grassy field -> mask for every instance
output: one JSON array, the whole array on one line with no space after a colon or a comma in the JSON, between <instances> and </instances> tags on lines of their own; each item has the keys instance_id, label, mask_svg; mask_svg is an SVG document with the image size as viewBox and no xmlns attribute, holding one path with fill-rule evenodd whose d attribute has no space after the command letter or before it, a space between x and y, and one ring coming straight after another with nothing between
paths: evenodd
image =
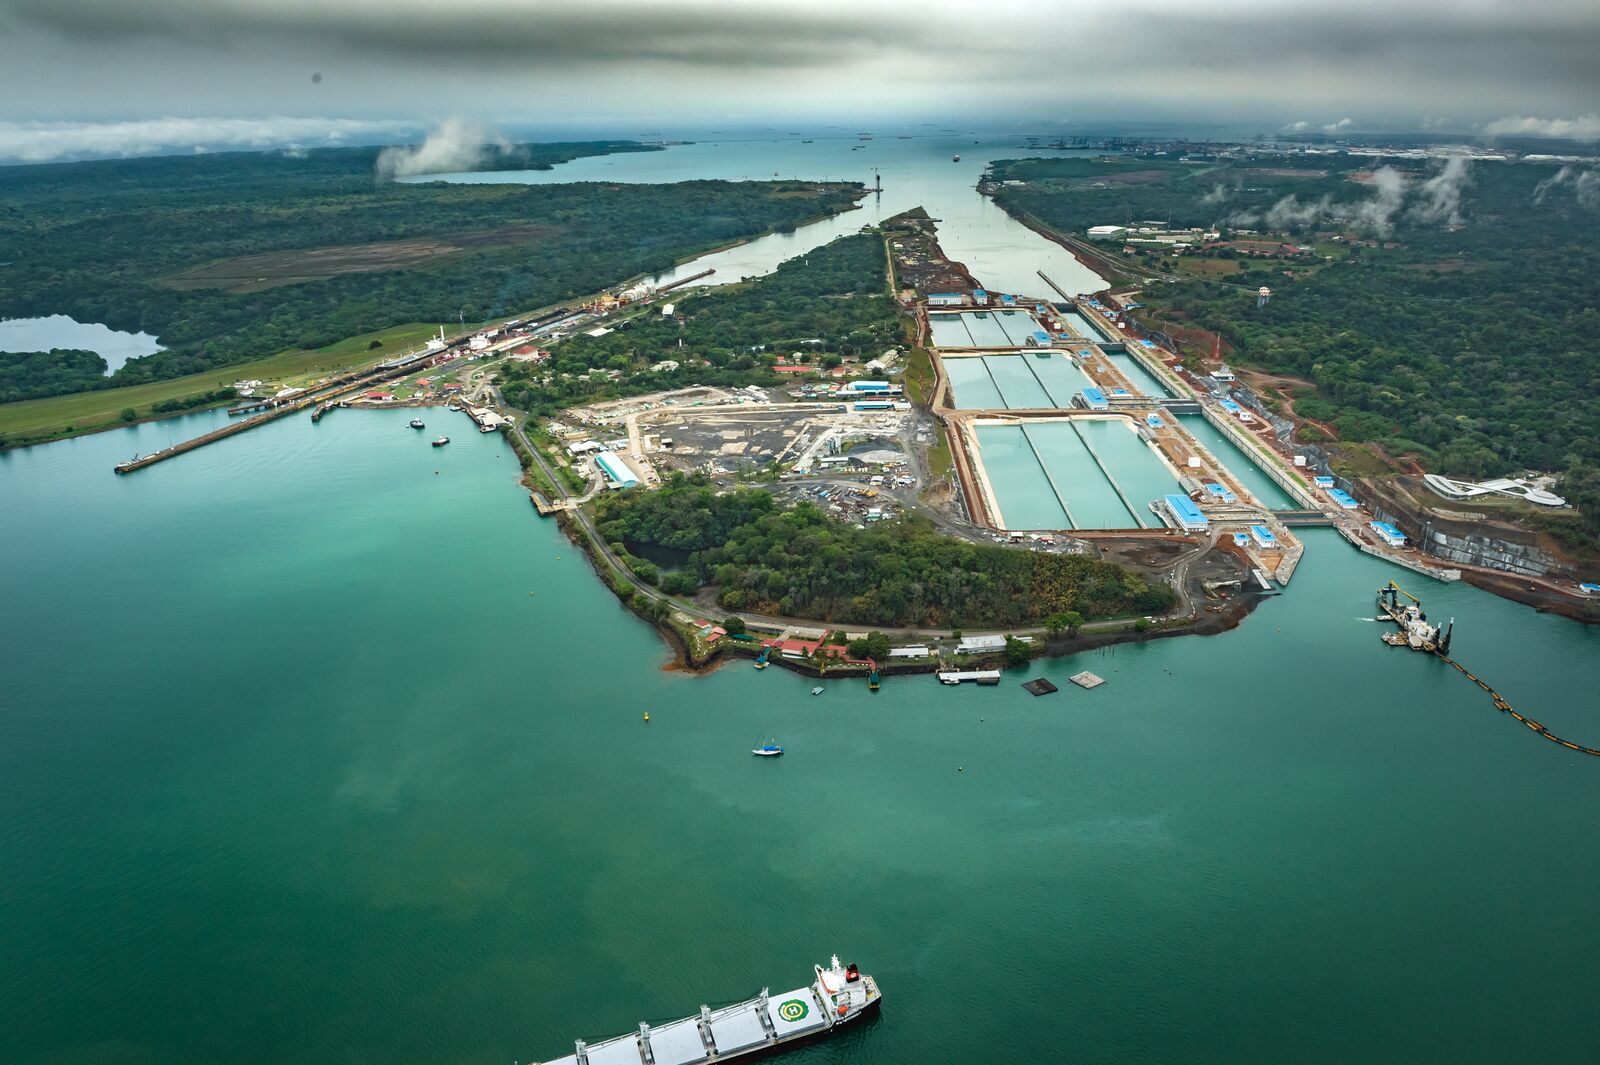
<instances>
[{"instance_id":1,"label":"grassy field","mask_svg":"<svg viewBox=\"0 0 1600 1065\"><path fill-rule=\"evenodd\" d=\"M131 407L142 421L152 416L151 404L190 397L224 388L241 379L258 379L283 386L299 384L418 346L437 330L437 325L413 323L352 337L320 349L288 352L195 375L128 387L64 395L0 405L0 445L17 446L125 424L119 413ZM374 339L382 342L379 348L369 346Z\"/></svg>"},{"instance_id":2,"label":"grassy field","mask_svg":"<svg viewBox=\"0 0 1600 1065\"><path fill-rule=\"evenodd\" d=\"M926 404L931 401L935 378L930 356L925 348L913 346L908 353L903 380L908 398L915 403Z\"/></svg>"},{"instance_id":3,"label":"grassy field","mask_svg":"<svg viewBox=\"0 0 1600 1065\"><path fill-rule=\"evenodd\" d=\"M928 479L930 483L949 479L954 469L951 447L946 429L942 425L938 428L936 442L928 449L927 457Z\"/></svg>"}]
</instances>

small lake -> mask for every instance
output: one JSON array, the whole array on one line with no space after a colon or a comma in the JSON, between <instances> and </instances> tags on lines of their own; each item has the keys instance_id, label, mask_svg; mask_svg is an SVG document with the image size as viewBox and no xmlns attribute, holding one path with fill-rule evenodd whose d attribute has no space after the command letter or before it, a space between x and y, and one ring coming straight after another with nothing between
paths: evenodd
<instances>
[{"instance_id":1,"label":"small lake","mask_svg":"<svg viewBox=\"0 0 1600 1065\"><path fill-rule=\"evenodd\" d=\"M130 359L152 354L162 350L157 338L148 334L117 331L98 323L81 323L65 314L42 317L0 320L0 352L35 352L56 349L73 349L94 351L106 359L109 373L118 369Z\"/></svg>"}]
</instances>

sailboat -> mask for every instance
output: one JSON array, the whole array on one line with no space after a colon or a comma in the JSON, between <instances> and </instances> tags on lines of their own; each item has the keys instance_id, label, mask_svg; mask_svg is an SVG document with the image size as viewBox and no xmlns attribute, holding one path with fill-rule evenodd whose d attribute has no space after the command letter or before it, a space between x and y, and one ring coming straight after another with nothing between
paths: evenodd
<instances>
[{"instance_id":1,"label":"sailboat","mask_svg":"<svg viewBox=\"0 0 1600 1065\"><path fill-rule=\"evenodd\" d=\"M752 749L752 754L761 757L774 757L784 755L784 748L780 745L773 743L767 743Z\"/></svg>"}]
</instances>

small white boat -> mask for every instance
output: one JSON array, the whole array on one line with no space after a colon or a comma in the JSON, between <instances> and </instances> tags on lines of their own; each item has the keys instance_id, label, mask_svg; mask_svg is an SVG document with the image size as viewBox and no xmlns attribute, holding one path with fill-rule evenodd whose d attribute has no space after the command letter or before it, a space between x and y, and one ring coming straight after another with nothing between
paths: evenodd
<instances>
[{"instance_id":1,"label":"small white boat","mask_svg":"<svg viewBox=\"0 0 1600 1065\"><path fill-rule=\"evenodd\" d=\"M765 744L752 750L752 754L756 756L765 757L771 757L780 756L784 753L784 749L781 745L773 744Z\"/></svg>"},{"instance_id":2,"label":"small white boat","mask_svg":"<svg viewBox=\"0 0 1600 1065\"><path fill-rule=\"evenodd\" d=\"M431 442L433 447L441 447L446 445L450 442L448 436L440 436L440 437Z\"/></svg>"},{"instance_id":3,"label":"small white boat","mask_svg":"<svg viewBox=\"0 0 1600 1065\"><path fill-rule=\"evenodd\" d=\"M825 689L821 686L815 686L811 691L811 695L816 696L821 695Z\"/></svg>"}]
</instances>

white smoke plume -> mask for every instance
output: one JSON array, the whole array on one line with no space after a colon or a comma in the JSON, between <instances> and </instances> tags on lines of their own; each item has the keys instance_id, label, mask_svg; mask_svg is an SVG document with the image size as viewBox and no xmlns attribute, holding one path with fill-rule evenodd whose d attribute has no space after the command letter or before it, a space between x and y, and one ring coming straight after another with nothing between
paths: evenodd
<instances>
[{"instance_id":1,"label":"white smoke plume","mask_svg":"<svg viewBox=\"0 0 1600 1065\"><path fill-rule=\"evenodd\" d=\"M1577 204L1587 208L1600 207L1600 171L1580 169L1570 165L1564 165L1558 171L1535 186L1533 200L1534 205L1543 204L1551 191L1571 184Z\"/></svg>"},{"instance_id":2,"label":"white smoke plume","mask_svg":"<svg viewBox=\"0 0 1600 1065\"><path fill-rule=\"evenodd\" d=\"M1393 217L1399 211L1406 192L1406 180L1403 174L1391 167L1384 166L1374 172L1370 184L1374 192L1373 198L1358 204L1344 207L1344 216L1349 218L1357 226L1371 231L1379 236L1389 236L1393 229Z\"/></svg>"},{"instance_id":3,"label":"white smoke plume","mask_svg":"<svg viewBox=\"0 0 1600 1065\"><path fill-rule=\"evenodd\" d=\"M1539 182L1535 187L1533 195L1533 205L1539 205L1543 203L1550 190L1561 186L1568 182L1574 172L1570 165L1563 165L1555 174Z\"/></svg>"},{"instance_id":4,"label":"white smoke plume","mask_svg":"<svg viewBox=\"0 0 1600 1065\"><path fill-rule=\"evenodd\" d=\"M1589 209L1600 208L1600 172L1589 170L1581 174L1574 182L1575 195L1579 205Z\"/></svg>"},{"instance_id":5,"label":"white smoke plume","mask_svg":"<svg viewBox=\"0 0 1600 1065\"><path fill-rule=\"evenodd\" d=\"M1331 199L1326 195L1318 200L1302 203L1292 194L1277 201L1265 214L1265 220L1270 227L1277 229L1291 229L1307 226L1331 214Z\"/></svg>"},{"instance_id":6,"label":"white smoke plume","mask_svg":"<svg viewBox=\"0 0 1600 1065\"><path fill-rule=\"evenodd\" d=\"M1214 205L1222 203L1230 199L1233 193L1233 188L1222 182L1218 182L1199 200L1201 205Z\"/></svg>"},{"instance_id":7,"label":"white smoke plume","mask_svg":"<svg viewBox=\"0 0 1600 1065\"><path fill-rule=\"evenodd\" d=\"M1419 192L1421 200L1413 205L1410 213L1419 220L1425 222L1445 221L1450 225L1461 225L1460 202L1462 189L1470 179L1469 161L1464 156L1451 156L1440 171L1421 185Z\"/></svg>"},{"instance_id":8,"label":"white smoke plume","mask_svg":"<svg viewBox=\"0 0 1600 1065\"><path fill-rule=\"evenodd\" d=\"M503 134L488 125L459 118L450 118L441 122L429 132L421 144L385 148L378 156L376 166L379 179L386 180L407 176L474 170L482 166L493 154L508 152L513 147Z\"/></svg>"}]
</instances>

